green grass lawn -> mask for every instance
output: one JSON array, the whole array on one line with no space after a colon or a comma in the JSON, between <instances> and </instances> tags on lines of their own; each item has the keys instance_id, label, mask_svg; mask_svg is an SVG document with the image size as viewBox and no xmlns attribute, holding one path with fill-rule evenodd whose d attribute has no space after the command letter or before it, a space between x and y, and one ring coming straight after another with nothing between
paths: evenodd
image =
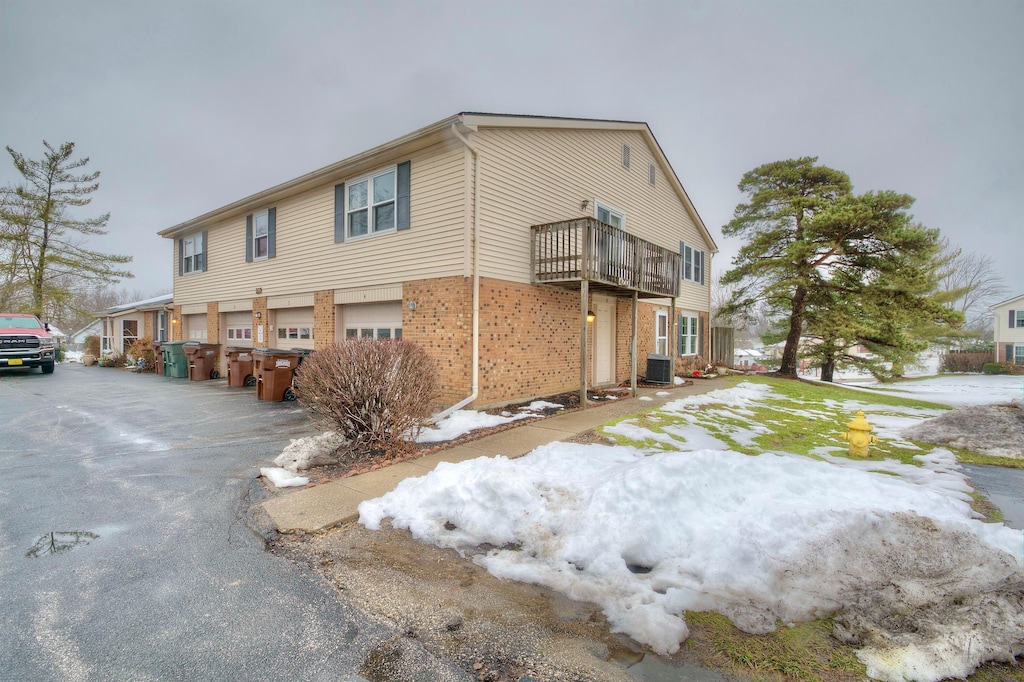
<instances>
[{"instance_id":1,"label":"green grass lawn","mask_svg":"<svg viewBox=\"0 0 1024 682\"><path fill-rule=\"evenodd\" d=\"M732 377L720 381L720 388L731 388L745 382L768 386L772 392L751 404L704 403L682 411L662 408L607 424L598 431L618 443L651 452L707 448L706 436L712 437L730 449L752 455L768 452L788 453L819 459L848 456L848 444L839 436L861 408L869 422L890 419L920 419L935 417L950 407L881 393L868 393L835 385L764 377ZM854 649L831 636L832 622L827 619L781 627L766 635L750 635L737 630L726 617L717 614L687 612L686 618L692 633L683 650L703 664L745 680L820 680L831 682L866 679L865 668L856 657ZM870 447L869 460L879 462L878 473L899 475L885 469L885 459L922 467L914 455L927 455L941 446L889 437ZM970 679L983 682L1009 680L1024 681L1024 661L1015 665L988 664L980 668ZM953 452L958 461L1024 467L1024 461L990 457L965 450L942 448ZM999 511L977 492L972 506L990 521L1000 521Z\"/></svg>"}]
</instances>

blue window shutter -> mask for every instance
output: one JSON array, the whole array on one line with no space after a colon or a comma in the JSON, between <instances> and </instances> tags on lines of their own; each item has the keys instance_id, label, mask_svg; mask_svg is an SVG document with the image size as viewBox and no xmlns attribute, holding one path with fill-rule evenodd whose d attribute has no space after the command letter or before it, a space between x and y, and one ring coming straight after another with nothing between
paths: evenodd
<instances>
[{"instance_id":1,"label":"blue window shutter","mask_svg":"<svg viewBox=\"0 0 1024 682\"><path fill-rule=\"evenodd\" d=\"M268 250L267 257L272 258L276 257L276 208L270 208L268 211Z\"/></svg>"},{"instance_id":2,"label":"blue window shutter","mask_svg":"<svg viewBox=\"0 0 1024 682\"><path fill-rule=\"evenodd\" d=\"M253 262L253 218L252 214L246 215L246 243L245 250L246 256L245 258L246 262Z\"/></svg>"},{"instance_id":3,"label":"blue window shutter","mask_svg":"<svg viewBox=\"0 0 1024 682\"><path fill-rule=\"evenodd\" d=\"M410 184L411 164L410 160L397 165L397 192L396 225L396 230L405 230L409 229L411 225L410 216Z\"/></svg>"},{"instance_id":4,"label":"blue window shutter","mask_svg":"<svg viewBox=\"0 0 1024 682\"><path fill-rule=\"evenodd\" d=\"M680 279L685 279L684 274L684 269L685 253L684 255L685 247L685 242L680 242L679 252L680 256L680 270L679 275Z\"/></svg>"},{"instance_id":5,"label":"blue window shutter","mask_svg":"<svg viewBox=\"0 0 1024 682\"><path fill-rule=\"evenodd\" d=\"M334 226L334 239L335 243L343 242L345 237L345 184L342 183L335 186L335 203Z\"/></svg>"},{"instance_id":6,"label":"blue window shutter","mask_svg":"<svg viewBox=\"0 0 1024 682\"><path fill-rule=\"evenodd\" d=\"M178 249L178 274L179 276L183 275L183 244L184 240L179 238L177 241Z\"/></svg>"},{"instance_id":7,"label":"blue window shutter","mask_svg":"<svg viewBox=\"0 0 1024 682\"><path fill-rule=\"evenodd\" d=\"M202 249L202 253L201 266L200 270L205 272L207 269L207 259L208 255L207 242L207 237L208 231L204 229L201 233Z\"/></svg>"},{"instance_id":8,"label":"blue window shutter","mask_svg":"<svg viewBox=\"0 0 1024 682\"><path fill-rule=\"evenodd\" d=\"M1005 345L1005 359L1008 363L1013 361L1014 347L1015 346L1011 343Z\"/></svg>"},{"instance_id":9,"label":"blue window shutter","mask_svg":"<svg viewBox=\"0 0 1024 682\"><path fill-rule=\"evenodd\" d=\"M1015 328L1015 310L1009 310L1008 328Z\"/></svg>"},{"instance_id":10,"label":"blue window shutter","mask_svg":"<svg viewBox=\"0 0 1024 682\"><path fill-rule=\"evenodd\" d=\"M684 333L686 321L685 317L681 313L677 317L677 324L676 328L677 336L677 355L684 355L686 350L684 347Z\"/></svg>"}]
</instances>

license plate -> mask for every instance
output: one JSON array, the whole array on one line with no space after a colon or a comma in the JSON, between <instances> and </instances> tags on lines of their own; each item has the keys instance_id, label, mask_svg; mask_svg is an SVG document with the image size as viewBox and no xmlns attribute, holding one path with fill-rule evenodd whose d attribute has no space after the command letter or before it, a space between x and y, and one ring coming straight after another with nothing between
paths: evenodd
<instances>
[{"instance_id":1,"label":"license plate","mask_svg":"<svg viewBox=\"0 0 1024 682\"><path fill-rule=\"evenodd\" d=\"M22 359L17 358L13 358L8 360L8 365L22 365Z\"/></svg>"}]
</instances>

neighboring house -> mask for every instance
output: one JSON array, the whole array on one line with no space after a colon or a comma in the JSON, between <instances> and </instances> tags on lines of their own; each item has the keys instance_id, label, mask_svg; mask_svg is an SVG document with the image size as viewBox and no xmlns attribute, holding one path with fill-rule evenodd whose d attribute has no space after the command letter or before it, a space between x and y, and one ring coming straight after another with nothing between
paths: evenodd
<instances>
[{"instance_id":1,"label":"neighboring house","mask_svg":"<svg viewBox=\"0 0 1024 682\"><path fill-rule=\"evenodd\" d=\"M1024 294L991 306L994 316L994 339L995 361L1024 364Z\"/></svg>"},{"instance_id":2,"label":"neighboring house","mask_svg":"<svg viewBox=\"0 0 1024 682\"><path fill-rule=\"evenodd\" d=\"M124 354L138 338L146 338L157 342L170 340L171 336L169 323L174 323L171 315L173 295L167 294L161 296L111 307L99 313L101 344L101 352L105 354L116 351Z\"/></svg>"},{"instance_id":3,"label":"neighboring house","mask_svg":"<svg viewBox=\"0 0 1024 682\"><path fill-rule=\"evenodd\" d=\"M764 370L766 364L772 361L774 355L763 349L744 349L736 348L733 353L733 367L737 369L751 369L756 371L760 371Z\"/></svg>"},{"instance_id":4,"label":"neighboring house","mask_svg":"<svg viewBox=\"0 0 1024 682\"><path fill-rule=\"evenodd\" d=\"M646 372L646 353L673 355L702 368L709 345L710 269L716 246L646 123L461 113L347 159L244 198L160 232L174 242L174 337L235 345L318 349L350 337L404 338L420 343L439 363L443 403L490 405L623 382L633 377L632 339L636 338L638 373Z\"/></svg>"},{"instance_id":5,"label":"neighboring house","mask_svg":"<svg viewBox=\"0 0 1024 682\"><path fill-rule=\"evenodd\" d=\"M73 350L82 350L84 346L85 340L88 336L93 336L102 337L103 333L103 323L100 319L96 319L77 331L71 334L68 338L69 348Z\"/></svg>"}]
</instances>

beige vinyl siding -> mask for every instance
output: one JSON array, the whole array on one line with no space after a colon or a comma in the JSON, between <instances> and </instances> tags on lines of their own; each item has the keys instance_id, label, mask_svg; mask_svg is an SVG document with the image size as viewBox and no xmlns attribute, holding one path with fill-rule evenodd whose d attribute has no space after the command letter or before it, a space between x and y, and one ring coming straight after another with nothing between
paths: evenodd
<instances>
[{"instance_id":1,"label":"beige vinyl siding","mask_svg":"<svg viewBox=\"0 0 1024 682\"><path fill-rule=\"evenodd\" d=\"M321 290L389 285L399 281L464 274L466 255L464 230L465 154L461 145L437 144L375 167L380 168L407 160L411 161L410 213L412 229L335 244L334 239L334 181L274 203L255 208L254 212L276 207L276 257L248 263L245 259L245 214L208 226L207 271L175 277L175 302L181 304L262 296L285 296ZM174 239L174 261L177 265L177 243ZM357 179L363 174L341 179L337 182Z\"/></svg>"},{"instance_id":2,"label":"beige vinyl siding","mask_svg":"<svg viewBox=\"0 0 1024 682\"><path fill-rule=\"evenodd\" d=\"M683 203L639 131L622 131L506 129L485 129L473 137L485 159L481 187L481 222L482 226L481 263L484 275L521 282L529 282L530 226L585 216L593 216L595 199L625 213L627 231L676 252L680 241L707 247L699 229L687 212ZM627 169L620 164L623 142L631 146L631 167ZM695 302L703 296L698 308L707 309L707 295L698 291L685 294ZM657 180L655 186L648 184L649 163L657 164ZM580 205L585 199L589 202L585 211Z\"/></svg>"}]
</instances>

